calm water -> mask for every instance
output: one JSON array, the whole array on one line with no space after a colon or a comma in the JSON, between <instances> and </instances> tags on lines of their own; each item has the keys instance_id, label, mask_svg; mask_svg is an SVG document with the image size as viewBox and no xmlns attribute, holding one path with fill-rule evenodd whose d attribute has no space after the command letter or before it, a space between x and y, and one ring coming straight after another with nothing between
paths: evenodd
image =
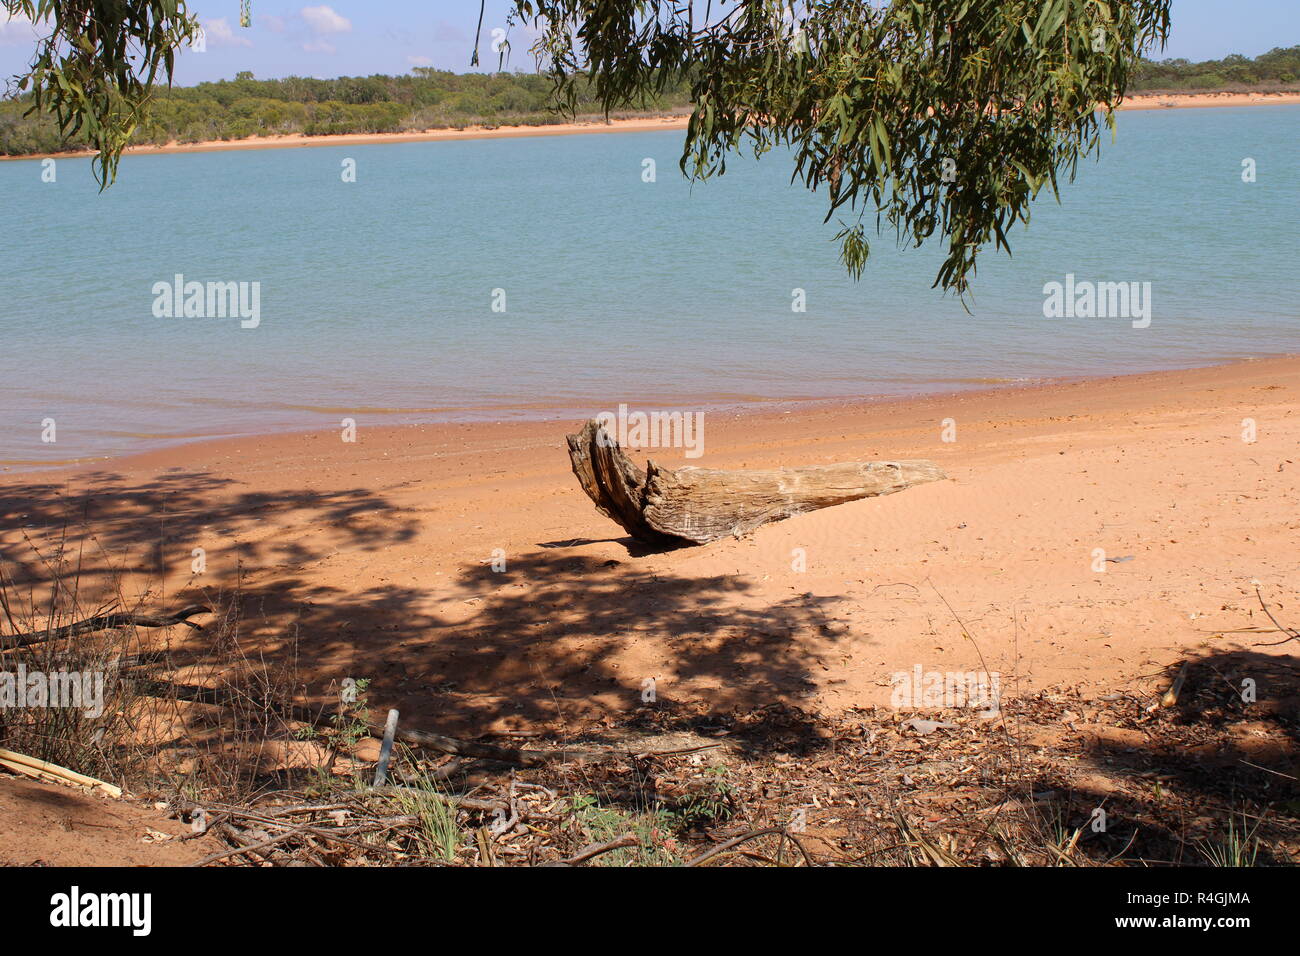
<instances>
[{"instance_id":1,"label":"calm water","mask_svg":"<svg viewBox=\"0 0 1300 956\"><path fill-rule=\"evenodd\" d=\"M1296 258L1300 235L1300 106L1133 112L1120 116L1118 142L1063 192L1064 206L1041 200L1029 230L1012 234L1014 258L988 251L976 279L973 314L932 288L938 250L898 250L883 237L858 284L844 275L820 201L791 185L786 157L736 162L721 180L691 187L676 170L680 132L128 157L113 188L99 195L84 160L59 160L56 183L42 183L40 162L0 162L0 214L7 259L0 283L0 462L12 465L118 453L200 436L337 425L343 416L365 424L595 413L623 402L694 407L760 400L897 394L971 387L987 382L1192 366L1232 358L1300 351ZM155 318L153 286L178 274L189 280L260 282L260 327L243 329L238 318ZM1151 327L1135 330L1127 318L1043 318L1044 282L1076 280L1151 282ZM1256 160L1258 181L1242 183L1241 162ZM42 422L57 422L57 443L42 443ZM795 288L806 290L807 312L790 310ZM357 182L342 182L341 163L356 160ZM646 157L657 162L657 182L641 181ZM492 312L493 289L504 289L506 312Z\"/></svg>"}]
</instances>

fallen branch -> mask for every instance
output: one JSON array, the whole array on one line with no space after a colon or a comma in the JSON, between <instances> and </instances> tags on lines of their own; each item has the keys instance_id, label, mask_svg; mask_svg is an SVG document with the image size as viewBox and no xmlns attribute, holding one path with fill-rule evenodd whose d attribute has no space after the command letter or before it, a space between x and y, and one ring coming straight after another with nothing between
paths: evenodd
<instances>
[{"instance_id":1,"label":"fallen branch","mask_svg":"<svg viewBox=\"0 0 1300 956\"><path fill-rule=\"evenodd\" d=\"M568 749L544 751L507 748L414 729L398 727L393 738L408 744L457 756L488 760L528 767L538 767L557 763L607 759L611 757L634 756L641 758L678 755L711 748L715 745L657 752L653 751ZM141 694L215 706L229 707L246 696L227 688L215 688L153 680L126 678ZM262 706L286 719L316 727L329 727L330 716L322 712L317 713L300 706L285 707L268 701L259 701L257 706ZM368 735L382 740L385 730L384 725L367 725Z\"/></svg>"},{"instance_id":2,"label":"fallen branch","mask_svg":"<svg viewBox=\"0 0 1300 956\"><path fill-rule=\"evenodd\" d=\"M338 828L322 826L319 822L291 823L253 813L232 811L230 815L245 818L262 828L257 830L241 830L227 823L224 828L237 846L209 855L195 864L200 867L241 854L252 854L272 863L270 856L262 851L292 839L311 836L325 842L337 843L367 852L379 851L380 847L366 844L351 838L359 836L379 836L397 828L420 826L420 817L410 814L362 819L356 826ZM279 833L273 835L267 832L267 827L280 829Z\"/></svg>"},{"instance_id":3,"label":"fallen branch","mask_svg":"<svg viewBox=\"0 0 1300 956\"><path fill-rule=\"evenodd\" d=\"M786 828L778 827L755 830L727 841L682 864L683 867L695 867L744 843L763 836L777 834L786 835Z\"/></svg>"},{"instance_id":4,"label":"fallen branch","mask_svg":"<svg viewBox=\"0 0 1300 956\"><path fill-rule=\"evenodd\" d=\"M567 750L545 751L504 748L473 741L468 741L418 730L398 728L395 737L406 743L435 750L453 755L495 760L522 766L543 766L551 763L599 759L613 754L588 750ZM372 726L369 730L372 736L381 737L384 728Z\"/></svg>"},{"instance_id":5,"label":"fallen branch","mask_svg":"<svg viewBox=\"0 0 1300 956\"><path fill-rule=\"evenodd\" d=\"M550 867L565 867L574 866L600 855L613 850L640 845L640 839L633 834L626 834L608 842L601 844L591 844L581 850L576 854L564 860L545 864Z\"/></svg>"},{"instance_id":6,"label":"fallen branch","mask_svg":"<svg viewBox=\"0 0 1300 956\"><path fill-rule=\"evenodd\" d=\"M195 615L212 613L209 607L193 604L169 615L161 615L126 613L114 613L99 615L65 626L13 635L0 635L0 649L6 650L69 637L127 626L154 628L183 624L196 630L202 630L202 626L186 619Z\"/></svg>"},{"instance_id":7,"label":"fallen branch","mask_svg":"<svg viewBox=\"0 0 1300 956\"><path fill-rule=\"evenodd\" d=\"M505 800L485 800L442 793L436 790L407 786L387 784L381 787L373 788L369 792L418 795L439 801L453 807L489 813L507 809Z\"/></svg>"},{"instance_id":8,"label":"fallen branch","mask_svg":"<svg viewBox=\"0 0 1300 956\"><path fill-rule=\"evenodd\" d=\"M394 737L406 743L454 755L496 760L524 766L539 766L560 759L595 756L589 752L563 751L548 752L519 750L499 747L408 728L397 728ZM215 688L153 680L131 679L131 683L142 693L152 696L210 705L228 707L246 697L229 688ZM320 712L313 712L301 706L284 706L267 701L259 703L284 718L315 727L329 727L330 715ZM370 735L382 739L385 727L371 724L367 729Z\"/></svg>"},{"instance_id":9,"label":"fallen branch","mask_svg":"<svg viewBox=\"0 0 1300 956\"><path fill-rule=\"evenodd\" d=\"M202 867L226 858L246 853L255 853L295 836L301 835L310 830L311 826L305 826L286 831L258 842L238 846L234 848L212 854L195 863L194 867ZM234 833L234 839L240 839L239 833Z\"/></svg>"},{"instance_id":10,"label":"fallen branch","mask_svg":"<svg viewBox=\"0 0 1300 956\"><path fill-rule=\"evenodd\" d=\"M1279 631L1288 635L1284 640L1270 643L1257 643L1253 646L1276 646L1287 643L1293 640L1300 640L1300 630L1286 627L1279 622L1263 599L1257 582L1256 584L1256 594L1262 609Z\"/></svg>"}]
</instances>

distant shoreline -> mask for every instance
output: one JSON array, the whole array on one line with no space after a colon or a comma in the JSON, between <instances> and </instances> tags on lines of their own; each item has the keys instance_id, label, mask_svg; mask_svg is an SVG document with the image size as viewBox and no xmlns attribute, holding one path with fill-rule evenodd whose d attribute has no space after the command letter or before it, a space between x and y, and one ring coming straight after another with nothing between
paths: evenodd
<instances>
[{"instance_id":1,"label":"distant shoreline","mask_svg":"<svg viewBox=\"0 0 1300 956\"><path fill-rule=\"evenodd\" d=\"M1198 93L1148 93L1134 94L1126 98L1120 106L1119 110L1147 110L1177 108L1204 108L1270 105L1291 105L1300 104L1300 92L1258 92L1223 91Z\"/></svg>"},{"instance_id":2,"label":"distant shoreline","mask_svg":"<svg viewBox=\"0 0 1300 956\"><path fill-rule=\"evenodd\" d=\"M689 119L684 116L662 116L611 120L607 122L583 121L536 126L472 126L461 129L445 128L395 133L360 133L350 134L254 136L238 140L220 140L131 146L124 151L124 155L158 155L200 152L381 144L609 133L685 129ZM51 158L87 158L93 155L89 150L0 156L0 160L12 161Z\"/></svg>"},{"instance_id":3,"label":"distant shoreline","mask_svg":"<svg viewBox=\"0 0 1300 956\"><path fill-rule=\"evenodd\" d=\"M255 136L237 140L218 140L133 146L126 149L126 155L159 155L217 151L291 148L508 138L685 129L689 120L687 116L652 116L604 121L581 121L540 126L472 126L461 129L443 128L396 133L359 133L351 134ZM1123 101L1119 110L1144 110L1300 104L1300 93L1207 92L1203 93L1134 94ZM0 156L0 161L38 160L48 158L87 158L93 155L89 150Z\"/></svg>"}]
</instances>

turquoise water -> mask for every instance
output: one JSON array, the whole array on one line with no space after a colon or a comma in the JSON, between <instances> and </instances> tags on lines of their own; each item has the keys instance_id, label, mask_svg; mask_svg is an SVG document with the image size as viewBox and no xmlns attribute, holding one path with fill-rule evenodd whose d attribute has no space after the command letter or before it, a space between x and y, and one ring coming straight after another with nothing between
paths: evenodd
<instances>
[{"instance_id":1,"label":"turquoise water","mask_svg":"<svg viewBox=\"0 0 1300 956\"><path fill-rule=\"evenodd\" d=\"M56 183L42 183L39 161L0 163L6 268L0 276L0 463L43 462L121 453L194 437L331 426L350 416L359 424L591 414L625 403L696 408L749 401L902 394L972 387L980 383L1194 366L1228 359L1300 351L1296 258L1300 227L1300 106L1131 112L1119 116L1119 141L1063 191L1063 206L1040 200L1029 230L1012 233L1013 259L989 250L981 263L969 316L955 299L930 288L939 260L938 250L898 250L882 236L860 283L845 276L820 200L791 185L785 156L735 162L721 180L691 186L675 167L682 136L678 131L127 157L114 188L98 194L85 160L59 160ZM1151 282L1151 327L1136 330L1127 318L1045 318L1043 285L1070 273L1078 280ZM260 325L246 330L237 318L156 318L153 287L179 273L188 280L260 282ZM1242 182L1242 159L1256 160L1257 182ZM44 419L56 420L57 443L41 442ZM807 312L791 312L795 288L805 289ZM342 182L342 162L355 159L357 182ZM657 182L641 180L646 157L657 162ZM493 312L493 289L504 289L506 312Z\"/></svg>"}]
</instances>

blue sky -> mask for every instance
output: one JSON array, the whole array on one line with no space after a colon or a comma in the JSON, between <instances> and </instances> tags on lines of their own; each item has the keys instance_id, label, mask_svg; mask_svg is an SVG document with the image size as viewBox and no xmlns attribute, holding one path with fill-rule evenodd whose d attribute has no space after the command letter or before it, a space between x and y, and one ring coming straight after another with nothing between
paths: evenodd
<instances>
[{"instance_id":1,"label":"blue sky","mask_svg":"<svg viewBox=\"0 0 1300 956\"><path fill-rule=\"evenodd\" d=\"M207 26L206 52L186 51L179 59L175 79L180 85L231 77L239 70L250 70L260 78L302 75L325 77L407 72L417 65L467 72L479 10L478 0L337 0L327 3L280 0L252 0L252 28L239 27L239 0L190 0L189 7ZM1300 0L1174 0L1172 36L1164 56L1209 59L1237 52L1252 57L1275 47L1300 44ZM32 51L30 25L0 22L0 75L9 77L23 69ZM483 24L485 41L490 41L492 29L504 27L509 0L489 0ZM531 69L530 39L516 31L508 69ZM484 66L495 66L496 58L485 49Z\"/></svg>"}]
</instances>

